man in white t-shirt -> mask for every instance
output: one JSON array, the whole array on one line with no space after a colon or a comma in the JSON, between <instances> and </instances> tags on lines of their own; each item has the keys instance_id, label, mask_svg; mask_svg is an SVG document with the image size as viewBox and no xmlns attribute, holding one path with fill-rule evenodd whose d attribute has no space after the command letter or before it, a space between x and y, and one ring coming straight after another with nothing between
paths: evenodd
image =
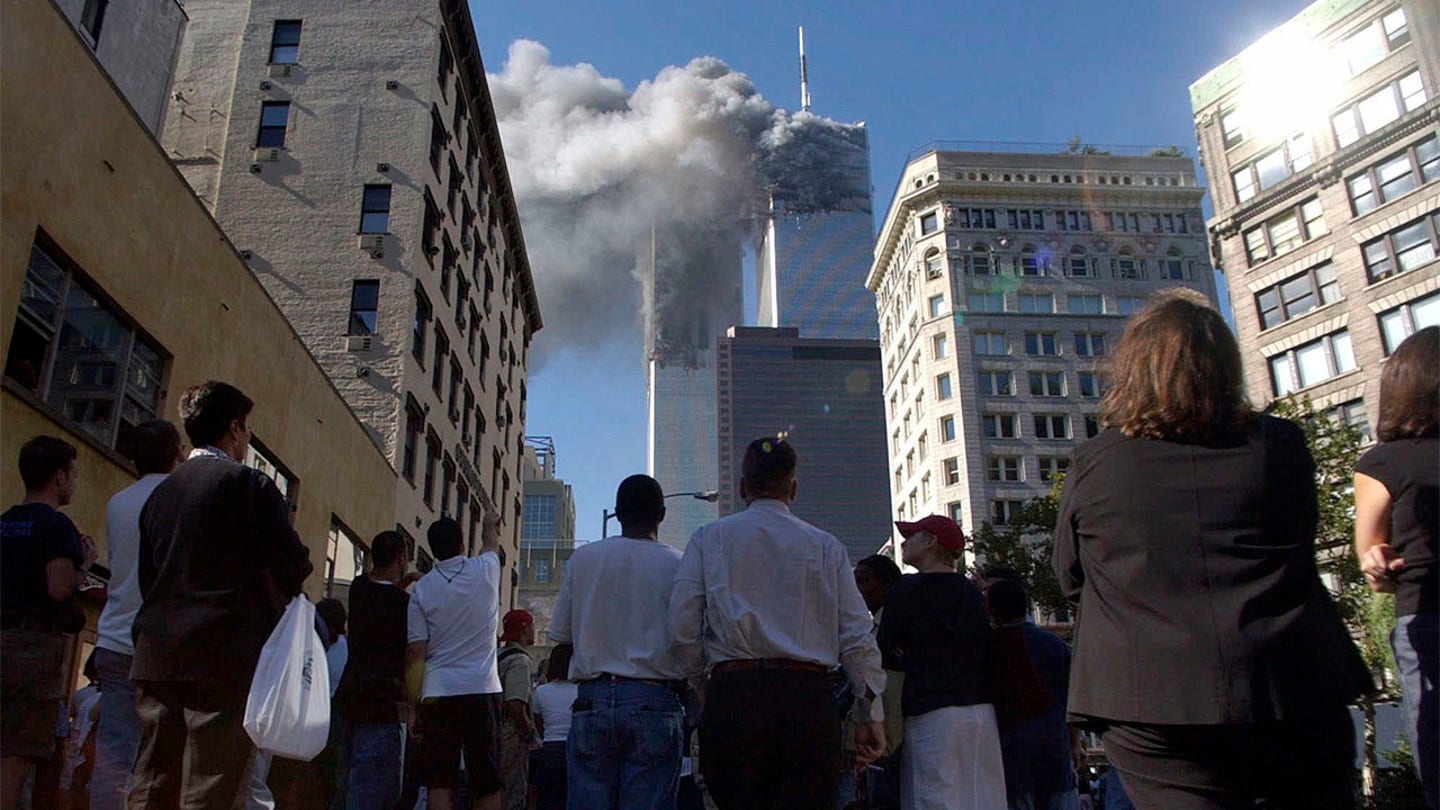
<instances>
[{"instance_id":1,"label":"man in white t-shirt","mask_svg":"<svg viewBox=\"0 0 1440 810\"><path fill-rule=\"evenodd\" d=\"M135 686L129 675L134 653L132 626L142 601L138 570L138 551L140 540L140 512L153 491L184 459L180 434L175 425L163 419L143 422L129 432L129 454L141 476L139 480L116 493L108 503L106 513L106 562L111 571L106 602L98 622L94 662L102 689L95 735L95 761L89 785L90 807L94 810L124 810L131 775L140 741L139 721L135 709Z\"/></svg>"},{"instance_id":2,"label":"man in white t-shirt","mask_svg":"<svg viewBox=\"0 0 1440 810\"><path fill-rule=\"evenodd\" d=\"M428 806L435 810L452 810L458 785L461 754L463 749L470 796L480 810L499 808L502 784L498 760L498 725L501 687L496 661L501 563L499 556L499 517L488 512L482 522L482 553L474 558L464 557L462 528L451 518L440 518L428 529L428 542L437 562L413 587L408 607L407 684L411 701L419 704L415 723L419 760L419 782L428 788Z\"/></svg>"},{"instance_id":3,"label":"man in white t-shirt","mask_svg":"<svg viewBox=\"0 0 1440 810\"><path fill-rule=\"evenodd\" d=\"M647 475L632 475L619 484L615 507L622 535L577 547L566 566L549 633L560 651L573 646L570 679L579 685L573 709L567 759L569 806L598 810L638 810L675 807L682 758L684 717L680 694L685 680L699 673L699 644L676 645L668 629L669 598L681 557L677 550L656 542L657 529L666 514L661 485Z\"/></svg>"}]
</instances>

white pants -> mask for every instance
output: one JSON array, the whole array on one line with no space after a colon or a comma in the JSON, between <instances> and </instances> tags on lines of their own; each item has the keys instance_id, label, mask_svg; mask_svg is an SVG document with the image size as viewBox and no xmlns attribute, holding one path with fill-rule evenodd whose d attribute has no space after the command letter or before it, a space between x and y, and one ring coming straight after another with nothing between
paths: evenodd
<instances>
[{"instance_id":1,"label":"white pants","mask_svg":"<svg viewBox=\"0 0 1440 810\"><path fill-rule=\"evenodd\" d=\"M1005 810L1007 803L1004 772L995 713L991 703L968 706L940 708L921 715L905 718L904 744L902 750L901 809L906 810Z\"/></svg>"}]
</instances>

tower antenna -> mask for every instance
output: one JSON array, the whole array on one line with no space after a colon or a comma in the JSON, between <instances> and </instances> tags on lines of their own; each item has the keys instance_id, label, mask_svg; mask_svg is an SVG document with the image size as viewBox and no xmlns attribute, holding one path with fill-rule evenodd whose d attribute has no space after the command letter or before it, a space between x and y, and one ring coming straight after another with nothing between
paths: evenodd
<instances>
[{"instance_id":1,"label":"tower antenna","mask_svg":"<svg viewBox=\"0 0 1440 810\"><path fill-rule=\"evenodd\" d=\"M800 82L801 92L801 111L809 111L811 108L811 103L810 94L808 88L808 72L805 51L805 45L803 27L802 25L799 29Z\"/></svg>"}]
</instances>

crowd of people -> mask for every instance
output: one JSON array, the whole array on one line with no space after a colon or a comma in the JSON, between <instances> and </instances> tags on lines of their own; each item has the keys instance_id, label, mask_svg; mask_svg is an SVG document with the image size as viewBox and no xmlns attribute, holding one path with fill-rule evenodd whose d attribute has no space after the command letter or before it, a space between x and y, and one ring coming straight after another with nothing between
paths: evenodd
<instances>
[{"instance_id":1,"label":"crowd of people","mask_svg":"<svg viewBox=\"0 0 1440 810\"><path fill-rule=\"evenodd\" d=\"M796 449L781 437L755 439L741 459L743 510L700 528L682 552L655 541L666 512L661 484L642 474L623 479L615 496L621 534L577 546L564 571L548 635L555 648L537 663L533 616L500 610L499 518L483 517L478 555L467 556L460 525L443 516L426 531L434 566L417 574L403 536L383 531L369 542L368 569L350 585L348 605L325 599L316 620L332 676L330 745L310 764L257 753L242 725L249 683L267 636L313 569L284 497L267 476L244 465L253 402L233 386L213 380L185 391L178 406L184 433L160 419L135 428L136 482L111 497L105 518L109 583L85 695L66 700L65 639L85 624L74 594L96 556L95 543L61 512L79 485L76 448L56 437L36 436L19 453L26 498L0 516L0 674L3 678L1 810L17 810L30 783L30 806L46 809L35 772L57 758L57 717L83 724L76 749L58 753L70 780L89 778L80 806L142 810L257 808L408 810L414 807L551 808L853 808L1066 810L1091 797L1080 733L1099 736L1112 769L1106 808L1355 807L1355 738L1346 706L1375 686L1317 570L1315 468L1300 427L1249 408L1236 342L1217 312L1194 293L1164 292L1130 321L1110 362L1100 436L1078 447L1064 483L1055 533L1054 571L1077 612L1071 644L1035 625L1021 578L1011 569L960 570L967 538L955 521L938 515L896 524L905 574L891 557L871 556L852 566L842 543L790 511L800 485ZM1376 590L1396 593L1393 647L1420 778L1436 807L1437 485L1440 452L1440 327L1418 331L1388 358L1381 381L1378 441L1355 468L1356 551L1362 573Z\"/></svg>"}]
</instances>

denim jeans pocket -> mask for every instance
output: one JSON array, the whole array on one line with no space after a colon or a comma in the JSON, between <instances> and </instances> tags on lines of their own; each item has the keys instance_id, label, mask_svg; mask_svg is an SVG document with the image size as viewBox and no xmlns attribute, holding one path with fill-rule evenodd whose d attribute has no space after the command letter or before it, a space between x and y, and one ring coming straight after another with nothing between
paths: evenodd
<instances>
[{"instance_id":1,"label":"denim jeans pocket","mask_svg":"<svg viewBox=\"0 0 1440 810\"><path fill-rule=\"evenodd\" d=\"M606 713L593 709L572 712L570 729L566 743L572 756L583 758L597 758L601 756L609 735L610 719Z\"/></svg>"},{"instance_id":2,"label":"denim jeans pocket","mask_svg":"<svg viewBox=\"0 0 1440 810\"><path fill-rule=\"evenodd\" d=\"M677 710L663 711L640 709L631 713L635 749L638 756L652 759L679 757L683 743L683 713Z\"/></svg>"}]
</instances>

